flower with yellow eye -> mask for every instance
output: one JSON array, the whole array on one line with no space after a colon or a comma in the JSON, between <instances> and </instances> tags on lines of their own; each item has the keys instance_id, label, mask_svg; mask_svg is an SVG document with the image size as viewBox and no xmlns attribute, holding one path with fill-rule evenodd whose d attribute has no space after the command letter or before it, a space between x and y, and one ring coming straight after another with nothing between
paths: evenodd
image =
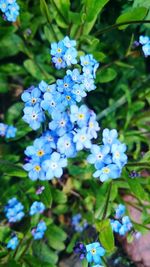
<instances>
[{"instance_id":1,"label":"flower with yellow eye","mask_svg":"<svg viewBox=\"0 0 150 267\"><path fill-rule=\"evenodd\" d=\"M112 155L112 159L115 164L117 164L118 167L121 168L127 163L127 156L124 152L126 151L126 145L124 144L119 143L117 144L113 144L111 149Z\"/></svg>"},{"instance_id":2,"label":"flower with yellow eye","mask_svg":"<svg viewBox=\"0 0 150 267\"><path fill-rule=\"evenodd\" d=\"M119 178L119 177L121 173L121 171L119 167L115 164L110 164L103 167L101 167L101 163L97 163L96 166L97 171L92 175L96 178L99 178L101 182L103 182L111 178L114 179Z\"/></svg>"},{"instance_id":3,"label":"flower with yellow eye","mask_svg":"<svg viewBox=\"0 0 150 267\"><path fill-rule=\"evenodd\" d=\"M101 257L105 255L105 249L102 247L101 246L99 242L96 242L86 245L86 253L87 251L86 258L89 263L91 263L100 264L101 262Z\"/></svg>"}]
</instances>

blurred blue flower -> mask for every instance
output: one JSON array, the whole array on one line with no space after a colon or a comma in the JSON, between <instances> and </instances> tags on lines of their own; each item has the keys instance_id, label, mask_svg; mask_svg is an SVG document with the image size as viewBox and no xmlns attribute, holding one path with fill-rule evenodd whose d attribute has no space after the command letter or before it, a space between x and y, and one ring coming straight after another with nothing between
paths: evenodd
<instances>
[{"instance_id":1,"label":"blurred blue flower","mask_svg":"<svg viewBox=\"0 0 150 267\"><path fill-rule=\"evenodd\" d=\"M120 144L112 144L111 150L112 154L112 159L115 164L120 168L122 168L127 162L127 156L124 152L126 151L126 145L124 144L118 143Z\"/></svg>"},{"instance_id":2,"label":"blurred blue flower","mask_svg":"<svg viewBox=\"0 0 150 267\"><path fill-rule=\"evenodd\" d=\"M87 127L83 127L82 129L77 130L75 134L74 135L73 141L76 143L76 147L77 151L79 151L83 149L83 148L87 148L87 149L91 148L91 144L92 145L90 138L91 139L87 132Z\"/></svg>"},{"instance_id":3,"label":"blurred blue flower","mask_svg":"<svg viewBox=\"0 0 150 267\"><path fill-rule=\"evenodd\" d=\"M14 138L16 136L17 128L16 128L13 126L8 126L6 130L6 138Z\"/></svg>"},{"instance_id":4,"label":"blurred blue flower","mask_svg":"<svg viewBox=\"0 0 150 267\"><path fill-rule=\"evenodd\" d=\"M31 232L35 241L36 240L42 239L47 228L47 227L44 221L40 221L35 229L34 227Z\"/></svg>"},{"instance_id":5,"label":"blurred blue flower","mask_svg":"<svg viewBox=\"0 0 150 267\"><path fill-rule=\"evenodd\" d=\"M88 225L86 220L84 219L82 219L82 215L79 213L77 214L75 214L72 218L71 224L74 226L76 232L82 232Z\"/></svg>"},{"instance_id":6,"label":"blurred blue flower","mask_svg":"<svg viewBox=\"0 0 150 267\"><path fill-rule=\"evenodd\" d=\"M96 167L97 171L92 175L96 178L99 178L101 182L103 182L111 178L114 179L119 178L121 173L121 171L117 165L115 164L109 164L104 167L101 168L101 161L100 163L98 162L97 161Z\"/></svg>"},{"instance_id":7,"label":"blurred blue flower","mask_svg":"<svg viewBox=\"0 0 150 267\"><path fill-rule=\"evenodd\" d=\"M0 123L0 136L4 137L6 133L7 128L8 126L6 124L2 123Z\"/></svg>"},{"instance_id":8,"label":"blurred blue flower","mask_svg":"<svg viewBox=\"0 0 150 267\"><path fill-rule=\"evenodd\" d=\"M32 205L31 205L29 213L31 216L38 213L43 213L45 209L45 206L42 202L36 201L35 202L34 201Z\"/></svg>"},{"instance_id":9,"label":"blurred blue flower","mask_svg":"<svg viewBox=\"0 0 150 267\"><path fill-rule=\"evenodd\" d=\"M7 248L13 250L15 250L19 243L18 237L16 236L15 236L11 238L7 244Z\"/></svg>"},{"instance_id":10,"label":"blurred blue flower","mask_svg":"<svg viewBox=\"0 0 150 267\"><path fill-rule=\"evenodd\" d=\"M60 153L65 155L67 158L71 158L76 156L77 153L75 143L73 141L73 134L69 133L71 134L66 134L59 138L58 140L57 147L59 153L60 151Z\"/></svg>"},{"instance_id":11,"label":"blurred blue flower","mask_svg":"<svg viewBox=\"0 0 150 267\"><path fill-rule=\"evenodd\" d=\"M103 140L102 138L104 144L107 144L111 146L113 144L118 142L117 137L118 137L118 133L117 133L116 129L114 129L110 130L106 128L107 129L104 129L102 134L103 138Z\"/></svg>"},{"instance_id":12,"label":"blurred blue flower","mask_svg":"<svg viewBox=\"0 0 150 267\"><path fill-rule=\"evenodd\" d=\"M115 218L120 219L124 214L126 210L126 208L123 204L119 204L116 209Z\"/></svg>"},{"instance_id":13,"label":"blurred blue flower","mask_svg":"<svg viewBox=\"0 0 150 267\"><path fill-rule=\"evenodd\" d=\"M8 202L4 209L5 215L9 222L12 223L20 221L24 216L25 215L23 211L24 210L24 206L14 197L15 198L11 198Z\"/></svg>"}]
</instances>

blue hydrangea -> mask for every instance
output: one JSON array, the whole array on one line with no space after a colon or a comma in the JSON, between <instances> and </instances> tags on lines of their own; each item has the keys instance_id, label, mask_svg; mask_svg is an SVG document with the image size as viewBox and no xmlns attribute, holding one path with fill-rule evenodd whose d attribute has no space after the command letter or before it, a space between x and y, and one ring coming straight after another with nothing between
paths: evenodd
<instances>
[{"instance_id":1,"label":"blue hydrangea","mask_svg":"<svg viewBox=\"0 0 150 267\"><path fill-rule=\"evenodd\" d=\"M86 220L84 219L83 221L82 216L79 212L78 214L75 214L72 218L71 223L74 228L76 232L83 232L84 228L85 230L87 226L88 225Z\"/></svg>"},{"instance_id":2,"label":"blue hydrangea","mask_svg":"<svg viewBox=\"0 0 150 267\"><path fill-rule=\"evenodd\" d=\"M93 243L86 245L86 252L87 250L86 258L88 262L88 263L92 263L99 264L101 263L101 257L105 255L105 251L103 247L102 248L99 242L94 242L96 243Z\"/></svg>"},{"instance_id":3,"label":"blue hydrangea","mask_svg":"<svg viewBox=\"0 0 150 267\"><path fill-rule=\"evenodd\" d=\"M35 202L34 201L32 205L31 205L29 213L31 216L38 213L43 213L45 209L45 206L42 202L36 201Z\"/></svg>"},{"instance_id":4,"label":"blue hydrangea","mask_svg":"<svg viewBox=\"0 0 150 267\"><path fill-rule=\"evenodd\" d=\"M19 243L18 237L16 236L13 237L8 241L7 246L8 249L15 250Z\"/></svg>"},{"instance_id":5,"label":"blue hydrangea","mask_svg":"<svg viewBox=\"0 0 150 267\"><path fill-rule=\"evenodd\" d=\"M17 4L16 0L0 0L0 9L4 14L5 19L11 22L15 22L16 21L19 14L19 9L20 9L18 4Z\"/></svg>"},{"instance_id":6,"label":"blue hydrangea","mask_svg":"<svg viewBox=\"0 0 150 267\"><path fill-rule=\"evenodd\" d=\"M34 227L31 232L35 241L36 240L42 239L47 228L47 227L44 221L40 221L35 229Z\"/></svg>"},{"instance_id":7,"label":"blue hydrangea","mask_svg":"<svg viewBox=\"0 0 150 267\"><path fill-rule=\"evenodd\" d=\"M24 211L24 206L14 197L15 198L11 198L8 202L4 209L5 215L6 217L10 223L14 223L20 221L24 216L25 215L23 209Z\"/></svg>"}]
</instances>

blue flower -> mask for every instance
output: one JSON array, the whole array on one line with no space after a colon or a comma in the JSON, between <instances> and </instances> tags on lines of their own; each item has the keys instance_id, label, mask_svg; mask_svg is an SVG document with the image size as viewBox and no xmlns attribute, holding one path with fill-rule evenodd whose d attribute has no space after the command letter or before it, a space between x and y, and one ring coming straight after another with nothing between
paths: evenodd
<instances>
[{"instance_id":1,"label":"blue flower","mask_svg":"<svg viewBox=\"0 0 150 267\"><path fill-rule=\"evenodd\" d=\"M58 137L55 131L47 130L47 131L43 133L42 138L44 139L45 143L48 143L50 147L51 148L55 149L56 147Z\"/></svg>"},{"instance_id":2,"label":"blue flower","mask_svg":"<svg viewBox=\"0 0 150 267\"><path fill-rule=\"evenodd\" d=\"M6 133L7 128L8 126L6 124L2 123L0 123L0 136L4 137Z\"/></svg>"},{"instance_id":3,"label":"blue flower","mask_svg":"<svg viewBox=\"0 0 150 267\"><path fill-rule=\"evenodd\" d=\"M107 129L104 129L102 134L103 138L103 140L102 138L104 144L107 144L111 146L113 143L117 143L118 142L117 137L118 137L118 133L117 133L116 129L114 129L110 130L106 128Z\"/></svg>"},{"instance_id":4,"label":"blue flower","mask_svg":"<svg viewBox=\"0 0 150 267\"><path fill-rule=\"evenodd\" d=\"M10 199L4 209L4 210L6 217L10 223L12 223L20 221L24 216L25 215L23 211L24 207L15 197L11 199Z\"/></svg>"},{"instance_id":5,"label":"blue flower","mask_svg":"<svg viewBox=\"0 0 150 267\"><path fill-rule=\"evenodd\" d=\"M74 40L70 40L70 39L67 35L63 40L63 42L65 46L65 47L69 48L77 46L76 45L76 41Z\"/></svg>"},{"instance_id":6,"label":"blue flower","mask_svg":"<svg viewBox=\"0 0 150 267\"><path fill-rule=\"evenodd\" d=\"M41 102L41 97L40 99L41 95L41 92L38 88L34 88L30 93L28 90L23 92L23 95L22 93L21 97L26 106L34 106L36 104Z\"/></svg>"},{"instance_id":7,"label":"blue flower","mask_svg":"<svg viewBox=\"0 0 150 267\"><path fill-rule=\"evenodd\" d=\"M63 135L67 132L70 132L72 130L73 126L71 122L70 121L68 114L66 112L62 113L53 112L52 115L52 120L49 124L49 128L54 131L55 131L58 136L62 136Z\"/></svg>"},{"instance_id":8,"label":"blue flower","mask_svg":"<svg viewBox=\"0 0 150 267\"><path fill-rule=\"evenodd\" d=\"M120 219L124 214L126 210L126 207L123 205L121 204L120 203L116 209L115 217L118 219Z\"/></svg>"},{"instance_id":9,"label":"blue flower","mask_svg":"<svg viewBox=\"0 0 150 267\"><path fill-rule=\"evenodd\" d=\"M115 233L119 233L120 229L122 225L121 224L118 220L112 220L110 221L112 228L112 229Z\"/></svg>"},{"instance_id":10,"label":"blue flower","mask_svg":"<svg viewBox=\"0 0 150 267\"><path fill-rule=\"evenodd\" d=\"M150 42L142 46L143 54L144 52L145 57L150 56Z\"/></svg>"},{"instance_id":11,"label":"blue flower","mask_svg":"<svg viewBox=\"0 0 150 267\"><path fill-rule=\"evenodd\" d=\"M91 144L92 145L90 140L90 136L87 133L87 129L88 128L84 127L81 129L77 130L77 131L74 136L73 140L76 144L76 147L77 151L84 149L82 148L87 148L87 149L91 148Z\"/></svg>"},{"instance_id":12,"label":"blue flower","mask_svg":"<svg viewBox=\"0 0 150 267\"><path fill-rule=\"evenodd\" d=\"M84 92L84 88L83 84L76 84L73 86L73 90L72 91L74 95L75 93L76 98L75 98L77 102L80 102L84 96L85 97L87 95L85 91Z\"/></svg>"},{"instance_id":13,"label":"blue flower","mask_svg":"<svg viewBox=\"0 0 150 267\"><path fill-rule=\"evenodd\" d=\"M126 225L127 231L130 231L132 227L133 226L129 217L128 216L124 216L122 219L122 223L125 227Z\"/></svg>"},{"instance_id":14,"label":"blue flower","mask_svg":"<svg viewBox=\"0 0 150 267\"><path fill-rule=\"evenodd\" d=\"M139 38L139 43L142 45L148 44L150 42L150 38L148 36L144 36L142 34Z\"/></svg>"},{"instance_id":15,"label":"blue flower","mask_svg":"<svg viewBox=\"0 0 150 267\"><path fill-rule=\"evenodd\" d=\"M61 41L57 43L53 43L51 44L51 48L50 52L52 56L62 57L66 51L67 50L66 46L65 46L63 41Z\"/></svg>"},{"instance_id":16,"label":"blue flower","mask_svg":"<svg viewBox=\"0 0 150 267\"><path fill-rule=\"evenodd\" d=\"M87 77L87 76L83 78L82 82L85 89L86 90L89 92L93 90L95 90L96 86L94 84L94 80L89 77Z\"/></svg>"},{"instance_id":17,"label":"blue flower","mask_svg":"<svg viewBox=\"0 0 150 267\"><path fill-rule=\"evenodd\" d=\"M52 151L48 143L45 143L45 142L44 138L39 138L35 139L35 140L33 144L33 146L28 146L25 151L25 154L29 157L33 157L34 159L38 158L39 159L44 157Z\"/></svg>"},{"instance_id":18,"label":"blue flower","mask_svg":"<svg viewBox=\"0 0 150 267\"><path fill-rule=\"evenodd\" d=\"M77 83L81 83L82 79L82 75L80 75L80 73L78 69L74 69L71 71L72 70L67 70L66 74L67 72L67 75L71 76L72 81L76 82Z\"/></svg>"},{"instance_id":19,"label":"blue flower","mask_svg":"<svg viewBox=\"0 0 150 267\"><path fill-rule=\"evenodd\" d=\"M56 56L52 58L52 61L55 65L56 69L59 69L67 67L66 66L65 60L64 62L62 58L57 56L56 58Z\"/></svg>"},{"instance_id":20,"label":"blue flower","mask_svg":"<svg viewBox=\"0 0 150 267\"><path fill-rule=\"evenodd\" d=\"M45 209L45 205L41 202L35 201L35 203L34 201L32 205L31 205L29 213L31 216L38 213L43 213Z\"/></svg>"},{"instance_id":21,"label":"blue flower","mask_svg":"<svg viewBox=\"0 0 150 267\"><path fill-rule=\"evenodd\" d=\"M75 143L73 141L73 134L69 133L71 134L66 134L59 138L58 141L57 145L57 149L60 153L65 155L68 158L75 157L77 152L76 149Z\"/></svg>"},{"instance_id":22,"label":"blue flower","mask_svg":"<svg viewBox=\"0 0 150 267\"><path fill-rule=\"evenodd\" d=\"M16 136L17 128L16 128L13 126L8 126L6 130L6 138L14 138Z\"/></svg>"},{"instance_id":23,"label":"blue flower","mask_svg":"<svg viewBox=\"0 0 150 267\"><path fill-rule=\"evenodd\" d=\"M72 80L70 75L65 75L64 79L58 79L56 83L57 85L57 90L60 92L67 92L71 91L74 84L74 82Z\"/></svg>"},{"instance_id":24,"label":"blue flower","mask_svg":"<svg viewBox=\"0 0 150 267\"><path fill-rule=\"evenodd\" d=\"M8 8L8 4L6 0L0 0L0 9L2 12L6 12Z\"/></svg>"},{"instance_id":25,"label":"blue flower","mask_svg":"<svg viewBox=\"0 0 150 267\"><path fill-rule=\"evenodd\" d=\"M100 129L98 122L96 120L96 114L92 111L90 111L90 119L89 119L87 127L88 127L88 134L92 137L90 138L95 138L96 140L97 136L97 133Z\"/></svg>"},{"instance_id":26,"label":"blue flower","mask_svg":"<svg viewBox=\"0 0 150 267\"><path fill-rule=\"evenodd\" d=\"M92 155L91 153L88 157L87 160L87 161L92 164L95 164L95 167L98 162L99 169L100 168L104 167L105 164L110 164L111 162L111 158L109 154L110 150L110 147L107 145L97 146L99 145L92 145L91 150Z\"/></svg>"},{"instance_id":27,"label":"blue flower","mask_svg":"<svg viewBox=\"0 0 150 267\"><path fill-rule=\"evenodd\" d=\"M11 238L7 244L7 248L13 250L15 250L18 245L19 241L17 236L15 236Z\"/></svg>"},{"instance_id":28,"label":"blue flower","mask_svg":"<svg viewBox=\"0 0 150 267\"><path fill-rule=\"evenodd\" d=\"M48 85L45 81L41 81L38 86L42 93L48 92L53 93L56 91L56 84L54 84Z\"/></svg>"},{"instance_id":29,"label":"blue flower","mask_svg":"<svg viewBox=\"0 0 150 267\"><path fill-rule=\"evenodd\" d=\"M66 62L67 66L71 66L71 64L77 64L77 59L76 61L77 54L77 50L74 48L69 48L66 52L63 58L64 58L65 62Z\"/></svg>"},{"instance_id":30,"label":"blue flower","mask_svg":"<svg viewBox=\"0 0 150 267\"><path fill-rule=\"evenodd\" d=\"M101 182L103 182L111 178L114 179L119 178L121 173L121 172L117 165L116 164L112 164L106 165L107 166L101 168L101 163L97 163L96 165L97 171L92 175L96 178L100 177L99 178Z\"/></svg>"},{"instance_id":31,"label":"blue flower","mask_svg":"<svg viewBox=\"0 0 150 267\"><path fill-rule=\"evenodd\" d=\"M62 98L60 93L58 92L52 93L46 92L44 95L44 100L42 100L41 105L41 107L45 110L47 110L50 115L53 111L56 111L56 109L60 111L61 111L65 108L61 105L61 100Z\"/></svg>"},{"instance_id":32,"label":"blue flower","mask_svg":"<svg viewBox=\"0 0 150 267\"><path fill-rule=\"evenodd\" d=\"M62 168L67 166L67 160L65 158L61 158L61 155L59 153L55 152L53 153L52 153L50 158L49 160L45 160L42 165L43 170L46 172L46 176L47 180L50 180L54 178L54 177L59 178L61 177L63 173L63 169Z\"/></svg>"},{"instance_id":33,"label":"blue flower","mask_svg":"<svg viewBox=\"0 0 150 267\"><path fill-rule=\"evenodd\" d=\"M7 9L5 11L5 15L7 20L13 22L15 22L17 18L17 17L19 14L19 8L20 10L19 6L16 1L8 1Z\"/></svg>"},{"instance_id":34,"label":"blue flower","mask_svg":"<svg viewBox=\"0 0 150 267\"><path fill-rule=\"evenodd\" d=\"M87 226L88 225L86 220L82 220L82 216L79 212L78 214L75 214L72 218L71 224L74 226L76 232L82 232Z\"/></svg>"},{"instance_id":35,"label":"blue flower","mask_svg":"<svg viewBox=\"0 0 150 267\"><path fill-rule=\"evenodd\" d=\"M34 130L36 130L40 128L42 122L44 122L45 118L45 116L43 112L38 104L34 105L36 106L30 107L25 107L24 109L24 113L23 120L28 123L30 127Z\"/></svg>"},{"instance_id":36,"label":"blue flower","mask_svg":"<svg viewBox=\"0 0 150 267\"><path fill-rule=\"evenodd\" d=\"M72 105L70 108L71 113L70 115L70 119L72 123L77 122L78 126L81 127L86 126L89 118L90 117L90 113L88 108L84 105L80 106L82 107L75 106L77 105Z\"/></svg>"},{"instance_id":37,"label":"blue flower","mask_svg":"<svg viewBox=\"0 0 150 267\"><path fill-rule=\"evenodd\" d=\"M86 245L86 249L87 253L86 258L89 263L94 263L98 264L101 263L101 257L104 256L105 252L104 248L102 247L101 246L99 242L94 242L96 243L92 243L88 245Z\"/></svg>"},{"instance_id":38,"label":"blue flower","mask_svg":"<svg viewBox=\"0 0 150 267\"><path fill-rule=\"evenodd\" d=\"M35 229L34 227L31 232L35 241L36 240L42 239L47 228L47 227L44 221L40 221Z\"/></svg>"},{"instance_id":39,"label":"blue flower","mask_svg":"<svg viewBox=\"0 0 150 267\"><path fill-rule=\"evenodd\" d=\"M28 163L26 163L23 167L25 170L29 172L29 174L28 174L30 179L33 181L35 181L39 179L40 180L46 180L45 173L43 169L42 168L40 160L36 159L38 160L32 160Z\"/></svg>"},{"instance_id":40,"label":"blue flower","mask_svg":"<svg viewBox=\"0 0 150 267\"><path fill-rule=\"evenodd\" d=\"M111 153L112 151L112 159L115 164L120 168L122 168L127 162L127 157L125 153L124 153L126 150L126 146L127 145L123 144L119 143L121 144L112 144Z\"/></svg>"}]
</instances>

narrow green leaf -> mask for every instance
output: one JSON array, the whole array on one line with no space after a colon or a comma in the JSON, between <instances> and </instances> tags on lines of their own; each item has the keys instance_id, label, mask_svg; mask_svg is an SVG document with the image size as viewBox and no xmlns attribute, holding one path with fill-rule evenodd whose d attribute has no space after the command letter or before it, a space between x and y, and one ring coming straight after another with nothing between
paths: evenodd
<instances>
[{"instance_id":1,"label":"narrow green leaf","mask_svg":"<svg viewBox=\"0 0 150 267\"><path fill-rule=\"evenodd\" d=\"M49 23L51 23L51 19L50 12L47 5L45 0L40 0L40 8L42 13L46 18Z\"/></svg>"},{"instance_id":2,"label":"narrow green leaf","mask_svg":"<svg viewBox=\"0 0 150 267\"><path fill-rule=\"evenodd\" d=\"M113 251L115 247L114 242L114 236L110 222L110 221L111 220L107 219L100 222L97 222L96 224L96 228L99 233L99 238L102 245L107 251L111 252Z\"/></svg>"},{"instance_id":3,"label":"narrow green leaf","mask_svg":"<svg viewBox=\"0 0 150 267\"><path fill-rule=\"evenodd\" d=\"M116 22L117 24L119 23L123 23L127 21L131 21L140 20L144 19L146 15L148 10L146 9L148 8L142 7L139 7L135 8L131 8L131 10L124 13L117 18ZM119 27L120 30L127 28L129 24L120 26Z\"/></svg>"}]
</instances>

